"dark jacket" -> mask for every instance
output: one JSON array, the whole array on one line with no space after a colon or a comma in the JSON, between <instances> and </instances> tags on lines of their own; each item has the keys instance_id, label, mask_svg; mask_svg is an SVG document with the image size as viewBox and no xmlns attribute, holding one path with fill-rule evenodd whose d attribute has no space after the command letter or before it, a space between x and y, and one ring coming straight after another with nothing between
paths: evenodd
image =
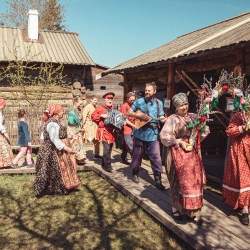
<instances>
[{"instance_id":1,"label":"dark jacket","mask_svg":"<svg viewBox=\"0 0 250 250\"><path fill-rule=\"evenodd\" d=\"M21 119L18 123L18 135L19 133L18 141L18 145L21 146L28 146L28 143L31 142L30 135L28 127L28 125L25 121L21 121Z\"/></svg>"}]
</instances>

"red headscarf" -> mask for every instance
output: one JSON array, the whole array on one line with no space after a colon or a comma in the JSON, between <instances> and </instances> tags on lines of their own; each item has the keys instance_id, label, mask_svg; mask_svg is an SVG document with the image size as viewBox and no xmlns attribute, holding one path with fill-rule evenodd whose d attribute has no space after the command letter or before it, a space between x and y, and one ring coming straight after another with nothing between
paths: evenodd
<instances>
[{"instance_id":1,"label":"red headscarf","mask_svg":"<svg viewBox=\"0 0 250 250\"><path fill-rule=\"evenodd\" d=\"M49 117L52 117L59 114L60 112L64 110L62 106L59 104L57 104L53 103L49 105L44 112L43 116L42 117L45 122Z\"/></svg>"},{"instance_id":2,"label":"red headscarf","mask_svg":"<svg viewBox=\"0 0 250 250\"><path fill-rule=\"evenodd\" d=\"M1 98L0 101L0 106L5 106L6 104L6 103L5 99Z\"/></svg>"}]
</instances>

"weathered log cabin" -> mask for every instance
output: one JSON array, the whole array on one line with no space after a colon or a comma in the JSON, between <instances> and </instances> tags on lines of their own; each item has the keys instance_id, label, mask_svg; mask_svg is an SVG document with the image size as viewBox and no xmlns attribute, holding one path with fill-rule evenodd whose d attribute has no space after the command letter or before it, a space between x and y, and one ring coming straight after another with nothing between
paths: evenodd
<instances>
[{"instance_id":1,"label":"weathered log cabin","mask_svg":"<svg viewBox=\"0 0 250 250\"><path fill-rule=\"evenodd\" d=\"M64 79L67 84L73 83L75 81L80 81L82 85L87 84L87 75L91 73L91 66L96 65L88 54L78 37L78 33L58 31L38 31L36 40L29 36L28 31L16 28L0 26L0 69L5 69L10 61L19 60L27 60L31 63L29 64L38 65L45 62L50 62L56 66L61 64L64 66L63 73ZM64 103L72 102L71 86L62 88L55 88L55 100ZM8 79L4 79L0 83L2 94L6 93L4 96L10 99L12 90L9 88ZM37 73L36 71L26 72L33 75ZM63 92L66 95L62 95Z\"/></svg>"},{"instance_id":2,"label":"weathered log cabin","mask_svg":"<svg viewBox=\"0 0 250 250\"><path fill-rule=\"evenodd\" d=\"M119 105L123 103L123 78L121 75L117 74L110 74L103 76L102 75L103 72L109 68L107 67L99 64L95 64L97 65L91 67L91 73L90 78L91 76L92 80L87 82L85 86L89 91L86 92L86 98L87 102L90 100L92 95L93 95L97 96L100 100L99 101L100 104L102 101L102 97L105 93L109 92L113 92L115 93L114 102L113 100L114 105Z\"/></svg>"},{"instance_id":3,"label":"weathered log cabin","mask_svg":"<svg viewBox=\"0 0 250 250\"><path fill-rule=\"evenodd\" d=\"M170 42L150 51L118 65L105 71L104 74L114 73L123 75L124 79L124 92L143 90L145 83L155 81L158 87L157 97L163 100L164 98L171 100L172 96L179 92L186 92L190 91L189 100L191 113L196 111L197 89L203 82L204 74L207 79L213 78L213 84L217 81L223 68L229 72L236 71L240 67L242 72L247 80L250 81L250 35L249 31L250 25L250 12L242 14L209 26L181 36ZM230 118L230 113L226 111L226 95L220 99L219 108L222 113L212 117L213 121L208 123L211 129L211 133L205 141L202 148L205 155L225 155L227 142L225 130ZM173 113L174 109L171 103L171 108L166 110L167 113Z\"/></svg>"}]
</instances>

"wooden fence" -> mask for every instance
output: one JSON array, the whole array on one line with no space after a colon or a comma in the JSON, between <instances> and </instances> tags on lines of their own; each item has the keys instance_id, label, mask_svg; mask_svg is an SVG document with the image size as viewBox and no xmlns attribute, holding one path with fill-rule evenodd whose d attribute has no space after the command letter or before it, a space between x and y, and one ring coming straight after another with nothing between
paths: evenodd
<instances>
[{"instance_id":1,"label":"wooden fence","mask_svg":"<svg viewBox=\"0 0 250 250\"><path fill-rule=\"evenodd\" d=\"M39 136L40 138L40 129L43 123L42 117L43 113L46 108L47 107L40 106L42 107L35 107L28 105L7 105L3 110L2 112L4 117L4 125L10 138L10 142L12 146L17 146L18 142L18 127L17 125L19 120L17 114L18 109L24 109L27 113L27 118L26 120L29 126L30 135L31 137L32 145L39 145L40 143ZM69 114L70 105L63 104L64 109L65 113L63 118L61 120L62 124L66 126L67 126L68 112ZM120 108L120 104L116 104L114 108L118 109Z\"/></svg>"},{"instance_id":2,"label":"wooden fence","mask_svg":"<svg viewBox=\"0 0 250 250\"><path fill-rule=\"evenodd\" d=\"M17 125L19 120L17 114L18 109L24 109L27 113L27 118L26 120L29 126L30 135L31 137L32 145L39 145L40 143L39 137L40 135L40 130L41 126L43 123L42 117L43 113L46 108L47 107L35 107L28 105L7 105L3 110L2 112L4 117L4 125L10 138L10 142L12 146L17 146L18 140L18 127ZM62 123L66 126L67 124L67 120L70 106L68 105L61 105L64 107L65 113L64 117L61 119Z\"/></svg>"}]
</instances>

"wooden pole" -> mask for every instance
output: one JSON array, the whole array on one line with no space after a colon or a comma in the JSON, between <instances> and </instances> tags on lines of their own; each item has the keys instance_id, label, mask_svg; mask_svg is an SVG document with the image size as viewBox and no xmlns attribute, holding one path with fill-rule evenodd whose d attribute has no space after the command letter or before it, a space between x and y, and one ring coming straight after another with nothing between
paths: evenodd
<instances>
[{"instance_id":1,"label":"wooden pole","mask_svg":"<svg viewBox=\"0 0 250 250\"><path fill-rule=\"evenodd\" d=\"M166 95L168 100L171 100L174 95L176 94L175 77L175 67L174 63L169 63L168 74L167 91ZM171 105L169 111L170 113L174 113L175 112L175 108L173 104L171 102Z\"/></svg>"},{"instance_id":2,"label":"wooden pole","mask_svg":"<svg viewBox=\"0 0 250 250\"><path fill-rule=\"evenodd\" d=\"M176 90L175 89L175 65L173 63L169 63L168 77L167 92L167 99L171 99L175 94Z\"/></svg>"},{"instance_id":3,"label":"wooden pole","mask_svg":"<svg viewBox=\"0 0 250 250\"><path fill-rule=\"evenodd\" d=\"M125 103L126 99L126 95L128 92L127 76L127 75L124 71L123 80L123 88L124 86L123 91L123 100Z\"/></svg>"},{"instance_id":4,"label":"wooden pole","mask_svg":"<svg viewBox=\"0 0 250 250\"><path fill-rule=\"evenodd\" d=\"M198 98L198 93L195 92L192 88L192 87L182 75L176 70L176 72L183 81L191 90ZM227 126L220 118L217 114L214 114L215 116L224 127L225 128L227 128Z\"/></svg>"},{"instance_id":5,"label":"wooden pole","mask_svg":"<svg viewBox=\"0 0 250 250\"><path fill-rule=\"evenodd\" d=\"M239 48L237 49L236 50L236 57L234 71L234 76L237 77L239 73L239 69L240 70L242 75L243 74L245 73L245 48Z\"/></svg>"}]
</instances>

